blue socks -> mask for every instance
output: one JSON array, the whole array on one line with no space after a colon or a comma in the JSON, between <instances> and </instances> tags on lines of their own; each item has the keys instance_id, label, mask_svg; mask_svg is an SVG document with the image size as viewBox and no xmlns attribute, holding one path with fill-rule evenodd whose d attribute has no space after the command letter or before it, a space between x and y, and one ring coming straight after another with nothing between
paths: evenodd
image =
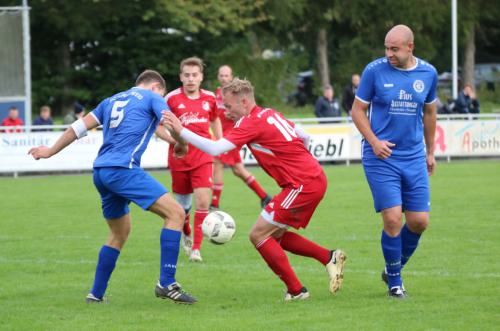
<instances>
[{"instance_id":1,"label":"blue socks","mask_svg":"<svg viewBox=\"0 0 500 331\"><path fill-rule=\"evenodd\" d=\"M94 283L91 292L96 298L102 299L106 290L110 277L115 267L120 251L114 248L104 245L101 249L99 254L98 261L96 269Z\"/></svg>"},{"instance_id":2,"label":"blue socks","mask_svg":"<svg viewBox=\"0 0 500 331\"><path fill-rule=\"evenodd\" d=\"M396 286L402 286L401 273L401 235L399 234L395 237L391 237L384 232L386 231L382 231L381 241L383 254L385 259L386 265L386 269L388 276L388 283L389 289Z\"/></svg>"},{"instance_id":3,"label":"blue socks","mask_svg":"<svg viewBox=\"0 0 500 331\"><path fill-rule=\"evenodd\" d=\"M416 249L421 235L413 232L408 228L406 222L400 233L402 246L401 255L401 262L402 268L406 264Z\"/></svg>"},{"instance_id":4,"label":"blue socks","mask_svg":"<svg viewBox=\"0 0 500 331\"><path fill-rule=\"evenodd\" d=\"M160 285L163 287L167 286L175 282L175 275L179 252L179 248L181 235L181 231L177 231L169 229L163 228L161 232L160 241L161 250L160 265Z\"/></svg>"}]
</instances>

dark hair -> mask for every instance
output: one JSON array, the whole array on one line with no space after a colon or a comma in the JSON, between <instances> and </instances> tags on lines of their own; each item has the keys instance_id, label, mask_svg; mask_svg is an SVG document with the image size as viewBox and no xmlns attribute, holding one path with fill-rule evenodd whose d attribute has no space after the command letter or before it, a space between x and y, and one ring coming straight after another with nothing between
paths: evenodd
<instances>
[{"instance_id":1,"label":"dark hair","mask_svg":"<svg viewBox=\"0 0 500 331\"><path fill-rule=\"evenodd\" d=\"M161 75L161 74L154 70L145 70L145 71L141 73L138 77L136 81L136 86L142 84L159 83L162 88L164 89L166 88L166 84L164 79Z\"/></svg>"}]
</instances>

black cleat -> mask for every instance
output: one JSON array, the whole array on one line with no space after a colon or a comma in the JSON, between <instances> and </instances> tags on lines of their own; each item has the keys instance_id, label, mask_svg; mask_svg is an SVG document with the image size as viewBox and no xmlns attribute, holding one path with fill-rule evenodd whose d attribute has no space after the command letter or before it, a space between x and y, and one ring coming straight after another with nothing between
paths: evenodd
<instances>
[{"instance_id":1,"label":"black cleat","mask_svg":"<svg viewBox=\"0 0 500 331\"><path fill-rule=\"evenodd\" d=\"M384 283L388 286L389 285L388 280L388 276L386 270L384 269L381 274L381 278ZM405 295L407 294L406 290L403 284L401 287L401 288Z\"/></svg>"},{"instance_id":2,"label":"black cleat","mask_svg":"<svg viewBox=\"0 0 500 331\"><path fill-rule=\"evenodd\" d=\"M396 287L392 287L388 292L388 296L392 298L399 299L406 299L407 297L406 292L399 286L394 286Z\"/></svg>"},{"instance_id":3,"label":"black cleat","mask_svg":"<svg viewBox=\"0 0 500 331\"><path fill-rule=\"evenodd\" d=\"M86 300L85 298L87 304L105 303L106 301L103 300L96 297L91 293L90 293L86 296Z\"/></svg>"},{"instance_id":4,"label":"black cleat","mask_svg":"<svg viewBox=\"0 0 500 331\"><path fill-rule=\"evenodd\" d=\"M156 297L163 299L169 299L179 304L184 304L189 305L193 304L197 302L196 298L193 297L187 293L183 291L179 283L175 282L163 288L158 281L155 289L155 293Z\"/></svg>"},{"instance_id":5,"label":"black cleat","mask_svg":"<svg viewBox=\"0 0 500 331\"><path fill-rule=\"evenodd\" d=\"M272 199L272 197L268 195L266 195L266 197L262 199L261 200L261 207L264 208Z\"/></svg>"},{"instance_id":6,"label":"black cleat","mask_svg":"<svg viewBox=\"0 0 500 331\"><path fill-rule=\"evenodd\" d=\"M220 208L213 205L210 205L209 208L210 213L212 211L218 211L219 209Z\"/></svg>"}]
</instances>

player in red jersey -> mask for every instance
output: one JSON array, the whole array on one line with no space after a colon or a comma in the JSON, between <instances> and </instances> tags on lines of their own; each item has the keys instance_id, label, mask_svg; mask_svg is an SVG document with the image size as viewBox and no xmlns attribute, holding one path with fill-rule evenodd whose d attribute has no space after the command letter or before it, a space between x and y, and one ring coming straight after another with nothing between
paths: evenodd
<instances>
[{"instance_id":1,"label":"player in red jersey","mask_svg":"<svg viewBox=\"0 0 500 331\"><path fill-rule=\"evenodd\" d=\"M212 155L218 155L246 144L250 148L261 167L272 177L282 189L266 206L253 226L250 235L250 240L271 269L288 286L284 301L308 299L310 293L302 285L295 274L284 251L288 251L294 254L314 258L325 266L330 278L329 289L331 293L338 292L343 280L343 271L346 255L340 250L330 250L319 245L294 232L288 231L289 226L297 229L306 227L317 206L326 192L327 180L322 168L309 152L307 147L309 136L292 122L285 119L281 113L269 108L262 108L256 105L252 85L248 81L235 78L232 82L223 87L222 92L224 104L226 108L226 116L236 121L233 129L222 139L215 141L202 137L183 127L176 117L165 112L163 116L164 121L168 125L185 140Z\"/></svg>"},{"instance_id":2,"label":"player in red jersey","mask_svg":"<svg viewBox=\"0 0 500 331\"><path fill-rule=\"evenodd\" d=\"M212 193L212 198L211 207L219 208L220 197L223 187L223 183L224 165L231 167L233 174L238 177L249 186L248 187L254 191L261 201L261 206L264 207L272 199L261 186L256 179L243 165L239 149L234 149L214 158L214 183ZM215 92L217 104L218 115L220 119L222 126L223 135L227 135L234 125L234 121L224 116L225 108L222 99L221 88L231 82L233 78L232 70L230 66L224 65L218 69L218 79L221 86L216 89Z\"/></svg>"},{"instance_id":3,"label":"player in red jersey","mask_svg":"<svg viewBox=\"0 0 500 331\"><path fill-rule=\"evenodd\" d=\"M176 157L177 147L181 149L161 126L155 133L170 144L168 158L168 162L172 176L172 190L176 195L176 200L184 207L186 214L186 221L183 230L182 246L188 255L191 261L202 262L200 250L203 237L201 225L208 212L210 201L211 190L213 183L212 177L213 173L213 157L190 144L187 153L184 157ZM182 83L182 87L167 93L166 101L170 109L180 120L183 126L203 137L210 139L210 127L216 138L220 138L222 134L220 122L217 115L216 101L214 93L200 88L203 77L203 63L201 59L194 57L183 59L180 65L180 79ZM191 196L194 192L195 203L194 224L194 236L191 236L191 229L189 223L189 214L191 207Z\"/></svg>"}]
</instances>

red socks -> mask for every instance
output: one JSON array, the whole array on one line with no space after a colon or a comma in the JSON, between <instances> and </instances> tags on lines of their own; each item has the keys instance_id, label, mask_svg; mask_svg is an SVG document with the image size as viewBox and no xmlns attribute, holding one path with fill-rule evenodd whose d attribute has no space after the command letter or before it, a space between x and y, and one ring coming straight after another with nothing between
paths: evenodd
<instances>
[{"instance_id":1,"label":"red socks","mask_svg":"<svg viewBox=\"0 0 500 331\"><path fill-rule=\"evenodd\" d=\"M256 245L256 248L273 272L286 284L288 293L296 294L300 292L302 288L301 284L294 272L285 253L278 242L273 237L268 237Z\"/></svg>"},{"instance_id":2,"label":"red socks","mask_svg":"<svg viewBox=\"0 0 500 331\"><path fill-rule=\"evenodd\" d=\"M331 251L305 238L294 232L286 231L279 241L279 243L283 249L297 255L309 257L313 258L317 260L324 265L325 265L330 261L331 257Z\"/></svg>"},{"instance_id":3,"label":"red socks","mask_svg":"<svg viewBox=\"0 0 500 331\"><path fill-rule=\"evenodd\" d=\"M251 189L256 193L261 200L265 198L267 195L267 194L257 181L253 175L250 175L245 181L245 182L248 186Z\"/></svg>"},{"instance_id":4,"label":"red socks","mask_svg":"<svg viewBox=\"0 0 500 331\"><path fill-rule=\"evenodd\" d=\"M193 244L192 248L193 250L197 249L198 251L200 249L203 238L202 228L201 228L203 221L208 214L208 210L196 210L194 214L194 233Z\"/></svg>"},{"instance_id":5,"label":"red socks","mask_svg":"<svg viewBox=\"0 0 500 331\"><path fill-rule=\"evenodd\" d=\"M217 208L219 207L219 202L223 187L223 183L215 183L212 188L212 200L211 205Z\"/></svg>"},{"instance_id":6,"label":"red socks","mask_svg":"<svg viewBox=\"0 0 500 331\"><path fill-rule=\"evenodd\" d=\"M190 236L191 232L190 221L190 213L186 214L186 215L183 227L183 232L185 236Z\"/></svg>"}]
</instances>

